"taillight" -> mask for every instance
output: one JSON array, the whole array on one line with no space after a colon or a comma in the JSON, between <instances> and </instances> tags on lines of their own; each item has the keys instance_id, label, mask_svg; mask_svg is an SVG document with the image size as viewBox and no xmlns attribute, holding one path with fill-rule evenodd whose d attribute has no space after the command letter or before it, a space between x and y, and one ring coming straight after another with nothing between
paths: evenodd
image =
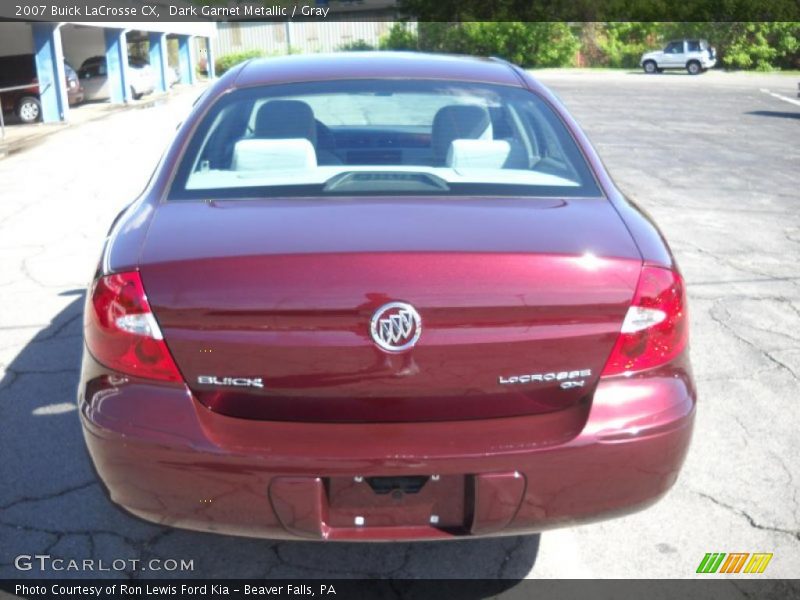
<instances>
[{"instance_id":1,"label":"taillight","mask_svg":"<svg viewBox=\"0 0 800 600\"><path fill-rule=\"evenodd\" d=\"M632 304L625 317L620 334L602 373L607 376L647 369L665 364L680 354L686 346L688 339L688 330L685 289L680 275L675 271L666 268L645 266L642 270Z\"/></svg>"},{"instance_id":2,"label":"taillight","mask_svg":"<svg viewBox=\"0 0 800 600\"><path fill-rule=\"evenodd\" d=\"M167 348L157 322L151 310L138 272L125 272L101 277L96 281L92 291L91 300L87 305L87 314L85 322L85 338L88 349L99 362L116 371L143 378L170 381L182 381L181 376Z\"/></svg>"}]
</instances>

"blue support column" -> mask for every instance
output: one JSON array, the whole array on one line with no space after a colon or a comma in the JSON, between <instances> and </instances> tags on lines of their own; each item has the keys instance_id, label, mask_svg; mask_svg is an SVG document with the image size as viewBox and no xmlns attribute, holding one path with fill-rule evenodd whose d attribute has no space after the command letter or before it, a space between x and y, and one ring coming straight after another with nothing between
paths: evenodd
<instances>
[{"instance_id":1,"label":"blue support column","mask_svg":"<svg viewBox=\"0 0 800 600\"><path fill-rule=\"evenodd\" d=\"M125 31L121 29L104 29L106 53L106 60L108 83L110 90L110 98L112 103L123 103L132 100L131 95L128 71L128 59L127 42Z\"/></svg>"},{"instance_id":2,"label":"blue support column","mask_svg":"<svg viewBox=\"0 0 800 600\"><path fill-rule=\"evenodd\" d=\"M52 23L32 23L33 42L39 90L39 97L42 111L41 115L44 123L57 122L68 119L68 102L62 45L59 25Z\"/></svg>"},{"instance_id":3,"label":"blue support column","mask_svg":"<svg viewBox=\"0 0 800 600\"><path fill-rule=\"evenodd\" d=\"M215 58L213 50L212 42L212 38L207 38L207 70L208 78L212 81L215 77Z\"/></svg>"},{"instance_id":4,"label":"blue support column","mask_svg":"<svg viewBox=\"0 0 800 600\"><path fill-rule=\"evenodd\" d=\"M166 34L154 32L149 33L149 54L150 64L156 76L156 87L157 91L165 92L169 90L168 72L167 45Z\"/></svg>"},{"instance_id":5,"label":"blue support column","mask_svg":"<svg viewBox=\"0 0 800 600\"><path fill-rule=\"evenodd\" d=\"M193 41L192 36L184 35L178 36L179 44L180 83L185 84L194 84L195 80L193 52Z\"/></svg>"}]
</instances>

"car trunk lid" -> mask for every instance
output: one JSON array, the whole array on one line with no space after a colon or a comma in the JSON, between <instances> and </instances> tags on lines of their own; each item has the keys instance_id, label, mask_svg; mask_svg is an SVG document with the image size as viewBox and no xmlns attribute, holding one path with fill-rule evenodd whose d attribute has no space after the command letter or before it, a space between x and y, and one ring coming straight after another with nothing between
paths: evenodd
<instances>
[{"instance_id":1,"label":"car trunk lid","mask_svg":"<svg viewBox=\"0 0 800 600\"><path fill-rule=\"evenodd\" d=\"M400 199L269 200L212 203L172 202L158 207L142 252L141 271L146 292L169 348L194 396L212 410L232 416L257 419L347 422L459 420L543 413L570 408L589 398L617 335L637 283L641 260L632 240L610 204L602 200L404 198ZM370 322L378 309L390 302L407 302L420 313L423 331L414 347L394 354L381 349L371 335Z\"/></svg>"}]
</instances>

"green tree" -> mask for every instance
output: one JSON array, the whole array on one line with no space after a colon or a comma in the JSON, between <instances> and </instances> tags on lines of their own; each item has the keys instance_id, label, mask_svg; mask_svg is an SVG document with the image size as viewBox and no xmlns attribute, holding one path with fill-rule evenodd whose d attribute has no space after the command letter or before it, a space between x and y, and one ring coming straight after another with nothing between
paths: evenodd
<instances>
[{"instance_id":1,"label":"green tree","mask_svg":"<svg viewBox=\"0 0 800 600\"><path fill-rule=\"evenodd\" d=\"M236 65L247 60L254 58L264 57L267 54L262 50L255 49L224 55L218 58L215 62L216 75L220 75Z\"/></svg>"},{"instance_id":2,"label":"green tree","mask_svg":"<svg viewBox=\"0 0 800 600\"><path fill-rule=\"evenodd\" d=\"M419 23L419 47L423 50L485 56L496 56L526 67L552 67L572 65L580 44L577 37L566 23L550 22L479 22L461 23Z\"/></svg>"},{"instance_id":3,"label":"green tree","mask_svg":"<svg viewBox=\"0 0 800 600\"><path fill-rule=\"evenodd\" d=\"M721 59L723 64L728 67L747 69L768 70L779 68L797 68L800 64L800 22L781 22L769 23L759 22L757 23L735 23L730 26L721 42Z\"/></svg>"},{"instance_id":4,"label":"green tree","mask_svg":"<svg viewBox=\"0 0 800 600\"><path fill-rule=\"evenodd\" d=\"M617 68L638 67L642 53L662 45L661 24L652 22L616 22L602 24L596 36L596 46L599 51L595 59L601 63L588 66L607 66ZM590 24L583 24L585 27Z\"/></svg>"},{"instance_id":5,"label":"green tree","mask_svg":"<svg viewBox=\"0 0 800 600\"><path fill-rule=\"evenodd\" d=\"M392 25L389 31L380 38L379 43L379 49L384 50L414 50L418 49L418 37L415 31L412 30L407 23L401 22L397 22Z\"/></svg>"},{"instance_id":6,"label":"green tree","mask_svg":"<svg viewBox=\"0 0 800 600\"><path fill-rule=\"evenodd\" d=\"M774 22L797 20L800 13L800 4L795 0L697 0L679 2L669 2L665 0L490 0L398 0L399 13L406 18L412 18L421 22L430 21L505 21L518 20L527 22L540 21L580 22L625 21L637 22L658 21L711 22L736 18L749 21Z\"/></svg>"},{"instance_id":7,"label":"green tree","mask_svg":"<svg viewBox=\"0 0 800 600\"><path fill-rule=\"evenodd\" d=\"M581 41L581 62L587 66L638 67L642 52L661 48L670 39L695 38L706 39L716 48L719 63L724 67L731 68L764 70L800 67L800 22L624 22L620 23L583 23L577 26Z\"/></svg>"}]
</instances>

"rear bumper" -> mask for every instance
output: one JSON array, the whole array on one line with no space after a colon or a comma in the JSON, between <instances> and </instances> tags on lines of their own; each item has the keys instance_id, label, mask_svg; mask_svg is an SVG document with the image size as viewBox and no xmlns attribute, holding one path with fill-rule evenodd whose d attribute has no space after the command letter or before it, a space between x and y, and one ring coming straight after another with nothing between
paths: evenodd
<instances>
[{"instance_id":1,"label":"rear bumper","mask_svg":"<svg viewBox=\"0 0 800 600\"><path fill-rule=\"evenodd\" d=\"M440 539L468 535L512 535L611 517L641 509L661 498L676 480L690 443L695 407L695 394L690 373L681 360L648 376L603 380L598 386L590 409L587 402L579 414L552 413L545 415L461 422L342 424L249 421L216 415L194 400L185 389L160 386L97 374L98 364L86 357L79 397L86 444L113 501L142 518L170 526L254 537L346 540L395 540ZM353 477L394 476L432 475L419 494L396 498L377 495ZM359 515L365 524L355 525Z\"/></svg>"}]
</instances>

